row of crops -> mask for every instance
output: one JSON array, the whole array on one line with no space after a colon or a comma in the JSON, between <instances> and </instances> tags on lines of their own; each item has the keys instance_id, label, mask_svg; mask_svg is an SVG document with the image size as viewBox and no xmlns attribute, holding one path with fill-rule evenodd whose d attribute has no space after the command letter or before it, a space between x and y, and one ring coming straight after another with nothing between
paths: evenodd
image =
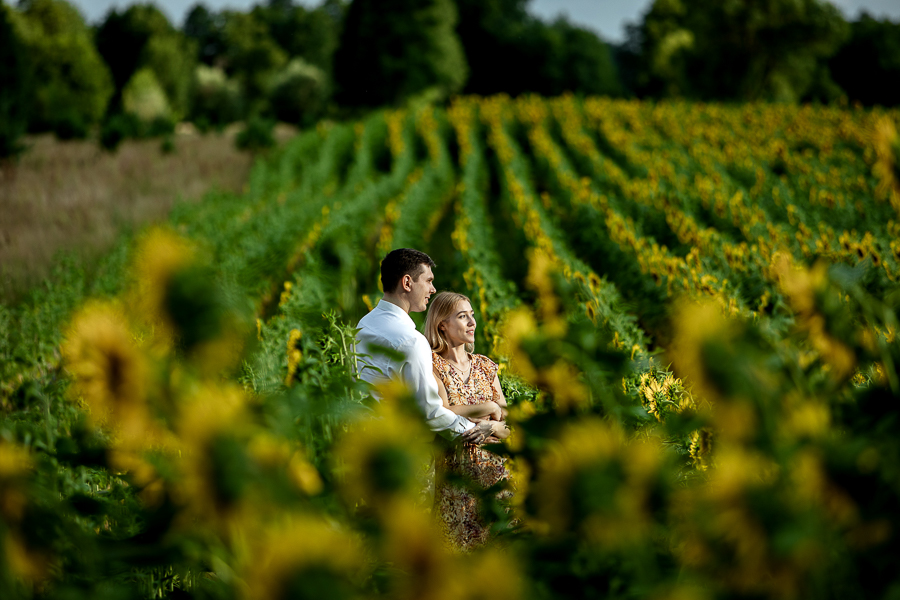
<instances>
[{"instance_id":1,"label":"row of crops","mask_svg":"<svg viewBox=\"0 0 900 600\"><path fill-rule=\"evenodd\" d=\"M151 597L262 598L387 596L416 598L592 596L658 598L897 597L899 460L896 282L900 274L900 193L896 112L770 105L731 106L541 97L458 98L446 111L428 106L377 113L355 123L320 123L256 165L243 195L218 194L176 208L167 225L129 236L96 265L63 260L52 278L23 304L0 309L0 586L10 598ZM495 489L481 492L486 519L495 524L495 543L470 555L453 552L422 505L418 473L430 462L431 438L400 387L375 404L353 376L353 325L379 299L379 260L397 246L421 248L436 260L436 287L470 295L479 323L475 348L499 361L514 434L499 451L512 458L512 502L497 501Z\"/></svg>"}]
</instances>

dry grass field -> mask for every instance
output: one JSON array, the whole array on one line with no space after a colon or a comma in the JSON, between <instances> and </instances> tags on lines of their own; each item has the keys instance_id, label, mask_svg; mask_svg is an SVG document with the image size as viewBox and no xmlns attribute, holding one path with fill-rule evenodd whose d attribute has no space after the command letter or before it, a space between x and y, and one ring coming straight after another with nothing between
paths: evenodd
<instances>
[{"instance_id":1,"label":"dry grass field","mask_svg":"<svg viewBox=\"0 0 900 600\"><path fill-rule=\"evenodd\" d=\"M93 141L59 141L49 134L27 138L29 148L16 165L0 170L0 301L9 302L45 277L52 265L54 255L61 251L73 251L89 257L105 251L121 232L143 224L163 219L176 201L197 201L209 190L238 191L244 186L253 157L234 148L234 130L219 134L199 135L190 131L174 136L175 152L162 153L160 140L129 140L124 142L115 154L106 153ZM289 128L279 127L275 134L280 142L294 134Z\"/></svg>"}]
</instances>

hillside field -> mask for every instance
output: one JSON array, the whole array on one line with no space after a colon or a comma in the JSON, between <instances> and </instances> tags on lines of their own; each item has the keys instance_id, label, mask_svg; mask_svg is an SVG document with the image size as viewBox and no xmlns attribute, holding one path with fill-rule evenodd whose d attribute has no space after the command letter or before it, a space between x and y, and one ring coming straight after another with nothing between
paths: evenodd
<instances>
[{"instance_id":1,"label":"hillside field","mask_svg":"<svg viewBox=\"0 0 900 600\"><path fill-rule=\"evenodd\" d=\"M428 105L373 113L359 122L321 122L254 164L243 193L214 192L199 202L175 204L167 224L130 235L96 262L65 261L19 305L0 305L0 584L4 598L314 598L796 598L900 598L895 566L900 550L900 461L897 308L900 303L900 111L854 108L496 96L457 98L446 110ZM390 248L415 247L435 258L435 287L468 294L478 318L476 350L499 362L514 434L500 449L512 464L511 503L483 492L485 517L496 524L496 542L470 555L451 551L418 499L432 444L402 388L391 388L378 404L353 377L353 326L379 298L379 262Z\"/></svg>"}]
</instances>

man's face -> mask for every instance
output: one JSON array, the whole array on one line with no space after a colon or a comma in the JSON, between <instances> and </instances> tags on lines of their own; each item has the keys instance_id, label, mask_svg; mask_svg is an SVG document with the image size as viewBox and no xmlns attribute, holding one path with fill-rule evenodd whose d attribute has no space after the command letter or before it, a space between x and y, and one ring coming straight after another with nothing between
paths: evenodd
<instances>
[{"instance_id":1,"label":"man's face","mask_svg":"<svg viewBox=\"0 0 900 600\"><path fill-rule=\"evenodd\" d=\"M428 301L431 295L435 293L436 289L433 285L434 276L431 267L427 265L421 265L425 268L419 275L417 280L413 280L411 276L404 276L404 278L409 277L407 284L411 287L408 298L410 303L410 312L421 312L426 310Z\"/></svg>"}]
</instances>

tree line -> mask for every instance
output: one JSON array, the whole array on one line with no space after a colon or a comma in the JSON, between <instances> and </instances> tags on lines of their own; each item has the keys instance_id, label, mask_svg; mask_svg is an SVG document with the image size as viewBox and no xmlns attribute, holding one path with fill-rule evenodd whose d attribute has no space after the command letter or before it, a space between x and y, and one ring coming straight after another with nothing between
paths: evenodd
<instances>
[{"instance_id":1,"label":"tree line","mask_svg":"<svg viewBox=\"0 0 900 600\"><path fill-rule=\"evenodd\" d=\"M0 0L0 157L19 153L23 133L53 131L61 138L81 138L98 129L104 146L113 147L124 137L165 134L177 121L190 120L203 130L254 117L308 125L325 116L345 116L378 106L398 104L417 98L440 101L454 94L580 94L655 98L678 97L708 101L854 102L889 105L900 104L900 88L886 84L900 79L900 23L863 16L848 23L833 5L823 0L741 0L715 4L700 0L657 0L628 31L625 43L611 46L593 32L561 18L549 23L528 14L528 0L325 0L314 8L289 0L268 0L244 12L227 9L216 12L199 2L189 12L182 27L175 27L157 7L149 3L111 10L101 22L91 27L67 0L20 0L14 8Z\"/></svg>"}]
</instances>

